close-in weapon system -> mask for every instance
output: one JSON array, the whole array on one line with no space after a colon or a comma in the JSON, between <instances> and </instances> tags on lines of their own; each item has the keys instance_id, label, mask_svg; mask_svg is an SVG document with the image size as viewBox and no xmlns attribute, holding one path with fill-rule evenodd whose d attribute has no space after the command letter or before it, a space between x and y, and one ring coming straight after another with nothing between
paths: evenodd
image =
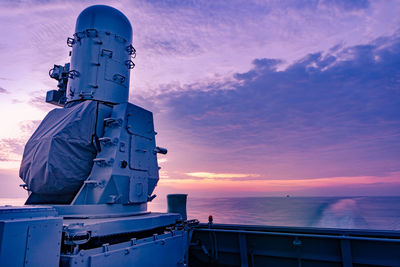
<instances>
[{"instance_id":1,"label":"close-in weapon system","mask_svg":"<svg viewBox=\"0 0 400 267\"><path fill-rule=\"evenodd\" d=\"M156 146L152 112L128 102L130 78L130 70L136 65L132 62L137 53L132 44L132 28L130 22L120 11L108 6L97 5L85 9L78 17L74 36L66 40L70 50L71 61L63 66L55 65L49 72L50 77L58 81L58 90L47 91L46 102L60 107L49 112L26 144L20 170L20 177L26 182L23 186L30 193L24 208L1 207L2 225L15 228L2 236L1 245L12 241L13 246L0 246L0 266L57 266L60 261L62 266L99 266L133 264L140 266L162 266L183 264L186 244L186 231L182 215L178 213L152 213L147 210L147 203L154 198L153 192L159 179L159 168L156 154L167 154L167 149ZM172 195L170 211L179 210L185 216L186 195ZM49 258L34 250L40 242L40 250L48 252Z\"/></svg>"}]
</instances>

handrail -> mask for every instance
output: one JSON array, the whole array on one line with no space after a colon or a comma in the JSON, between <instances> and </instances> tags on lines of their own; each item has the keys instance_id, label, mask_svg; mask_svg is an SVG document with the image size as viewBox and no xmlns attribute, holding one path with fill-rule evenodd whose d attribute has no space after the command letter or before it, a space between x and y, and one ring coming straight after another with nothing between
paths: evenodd
<instances>
[{"instance_id":1,"label":"handrail","mask_svg":"<svg viewBox=\"0 0 400 267\"><path fill-rule=\"evenodd\" d=\"M385 242L389 242L400 243L400 239L386 238L359 237L354 236L340 235L322 235L314 234L294 233L272 232L251 231L241 230L229 230L225 229L205 228L193 228L193 231L217 232L219 232L240 233L247 234L256 234L265 235L284 236L301 237L299 236L306 237L323 238L332 239L336 239L357 240L370 241Z\"/></svg>"}]
</instances>

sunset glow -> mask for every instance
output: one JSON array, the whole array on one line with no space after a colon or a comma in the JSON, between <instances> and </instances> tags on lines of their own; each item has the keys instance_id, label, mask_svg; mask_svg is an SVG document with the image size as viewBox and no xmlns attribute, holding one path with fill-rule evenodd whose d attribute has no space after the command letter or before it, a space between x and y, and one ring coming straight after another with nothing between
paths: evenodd
<instances>
[{"instance_id":1,"label":"sunset glow","mask_svg":"<svg viewBox=\"0 0 400 267\"><path fill-rule=\"evenodd\" d=\"M217 178L195 179L164 179L160 182L160 186L166 186L183 191L188 190L201 192L205 190L231 192L263 192L267 193L274 192L294 192L306 189L311 189L339 187L352 187L376 185L382 183L381 180L390 185L400 187L400 173L394 173L387 177L380 177L367 176L359 177L334 177L311 179L285 179L287 180L277 179L253 180L252 179L240 180L222 180ZM303 193L299 195L304 195Z\"/></svg>"},{"instance_id":2,"label":"sunset glow","mask_svg":"<svg viewBox=\"0 0 400 267\"><path fill-rule=\"evenodd\" d=\"M255 174L246 174L228 173L219 173L201 172L195 172L191 173L184 173L187 175L192 177L205 178L211 179L220 178L237 178L254 177L258 177L261 175Z\"/></svg>"}]
</instances>

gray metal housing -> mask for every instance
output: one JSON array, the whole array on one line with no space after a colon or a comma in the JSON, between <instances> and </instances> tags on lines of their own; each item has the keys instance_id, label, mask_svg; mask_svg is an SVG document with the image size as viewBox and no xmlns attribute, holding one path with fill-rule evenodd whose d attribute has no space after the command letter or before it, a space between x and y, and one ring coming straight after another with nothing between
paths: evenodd
<instances>
[{"instance_id":1,"label":"gray metal housing","mask_svg":"<svg viewBox=\"0 0 400 267\"><path fill-rule=\"evenodd\" d=\"M72 47L72 55L66 97L68 102L79 100L97 100L115 104L128 102L129 92L130 69L134 67L131 57L135 57L135 50L131 44L132 40L132 28L128 19L119 11L109 6L97 5L86 8L79 16L76 23L75 33L73 38L68 38L68 45Z\"/></svg>"}]
</instances>

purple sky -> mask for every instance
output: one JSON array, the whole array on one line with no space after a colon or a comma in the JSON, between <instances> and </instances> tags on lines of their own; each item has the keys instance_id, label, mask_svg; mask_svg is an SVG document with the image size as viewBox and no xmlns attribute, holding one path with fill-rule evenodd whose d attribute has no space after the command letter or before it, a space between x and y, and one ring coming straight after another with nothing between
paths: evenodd
<instances>
[{"instance_id":1,"label":"purple sky","mask_svg":"<svg viewBox=\"0 0 400 267\"><path fill-rule=\"evenodd\" d=\"M106 1L100 2L120 9L130 20L134 30L133 43L138 52L131 78L130 101L153 111L158 135L158 145L169 148L169 153L159 161L162 168L158 194L185 192L196 196L293 195L400 195L400 26L400 1L339 0L281 1L255 0L251 1ZM1 1L0 6L0 102L1 121L0 134L0 197L25 196L19 188L18 170L24 144L40 121L53 106L44 103L45 91L56 88L56 82L48 77L48 70L55 64L63 64L69 60L66 38L73 35L75 20L79 13L94 1Z\"/></svg>"}]
</instances>

